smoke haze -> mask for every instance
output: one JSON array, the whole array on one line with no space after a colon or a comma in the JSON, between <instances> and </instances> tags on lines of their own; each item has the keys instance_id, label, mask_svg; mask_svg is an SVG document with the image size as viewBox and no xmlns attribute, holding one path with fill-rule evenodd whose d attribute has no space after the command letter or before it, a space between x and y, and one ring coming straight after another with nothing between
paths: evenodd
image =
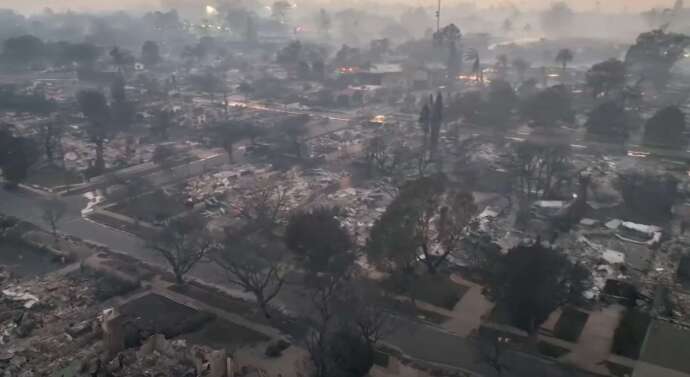
<instances>
[{"instance_id":1,"label":"smoke haze","mask_svg":"<svg viewBox=\"0 0 690 377\"><path fill-rule=\"evenodd\" d=\"M0 0L0 8L10 8L25 13L39 12L46 8L50 8L55 10L96 11L128 10L145 11L161 7L165 1L157 0L122 0L114 1L100 0L96 1L92 0ZM596 10L599 3L599 9L611 12L628 11L635 12L653 7L664 8L673 6L673 0L572 0L566 2L573 8L579 10ZM479 7L495 5L514 5L520 8L543 8L554 2L550 0L521 0L517 1L495 0L493 1L464 1L467 3L474 4ZM436 5L436 0L377 0L376 3L403 3L411 5L426 7L432 7ZM195 0L178 0L174 2L190 4L197 3L202 6L205 1ZM331 0L321 1L315 0L309 2L328 4ZM352 1L352 5L356 5L362 1ZM342 1L337 3L342 6ZM213 0L209 0L212 4Z\"/></svg>"}]
</instances>

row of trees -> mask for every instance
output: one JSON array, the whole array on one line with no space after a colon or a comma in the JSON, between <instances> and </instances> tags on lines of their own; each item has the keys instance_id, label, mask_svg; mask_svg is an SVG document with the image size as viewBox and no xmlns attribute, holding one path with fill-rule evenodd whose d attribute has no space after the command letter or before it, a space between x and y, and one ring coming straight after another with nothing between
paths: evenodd
<instances>
[{"instance_id":1,"label":"row of trees","mask_svg":"<svg viewBox=\"0 0 690 377\"><path fill-rule=\"evenodd\" d=\"M80 91L77 95L77 101L82 112L88 122L87 132L92 142L95 144L96 156L93 173L97 175L103 172L105 168L104 151L106 142L110 139L118 132L128 129L134 122L136 113L134 103L126 99L125 82L123 76L118 76L112 83L110 89L110 103L103 92L96 90L86 90Z\"/></svg>"},{"instance_id":2,"label":"row of trees","mask_svg":"<svg viewBox=\"0 0 690 377\"><path fill-rule=\"evenodd\" d=\"M418 122L424 133L424 144L432 150L436 148L440 127L443 121L450 121L461 119L472 125L500 127L506 126L517 114L531 126L550 130L561 124L572 124L575 118L570 91L563 84L540 90L525 87L528 83L522 85L520 93L516 93L507 81L497 80L490 84L486 94L479 91L471 91L451 97L445 108L440 95L423 105ZM594 66L587 73L588 81L592 82L591 87L596 96L602 96L603 101L589 113L585 126L591 136L608 141L625 142L633 125L633 117L625 108L631 95L630 88L625 87L625 70L622 61L611 60ZM654 116L647 120L644 129L644 142L649 145L676 148L682 147L686 144L684 134L686 126L685 114L676 106L669 106L659 110Z\"/></svg>"},{"instance_id":3,"label":"row of trees","mask_svg":"<svg viewBox=\"0 0 690 377\"><path fill-rule=\"evenodd\" d=\"M660 147L676 149L683 148L687 143L684 133L686 129L686 116L679 107L673 105L662 108L646 121L644 127L643 140L644 144L655 147ZM608 141L623 143L627 139L630 130L634 125L634 119L621 103L616 101L607 101L592 109L585 125L590 135Z\"/></svg>"},{"instance_id":4,"label":"row of trees","mask_svg":"<svg viewBox=\"0 0 690 377\"><path fill-rule=\"evenodd\" d=\"M2 152L2 161L0 165L4 166L4 175L6 180L14 184L21 182L27 177L29 168L39 161L39 157L42 153L49 163L53 163L61 147L61 139L63 131L61 120L53 115L58 107L55 102L46 98L44 94L38 91L21 91L12 85L1 85L0 90L0 111L32 114L48 118L38 123L36 136L30 138L13 136L12 126L6 125L0 130L3 148Z\"/></svg>"},{"instance_id":5,"label":"row of trees","mask_svg":"<svg viewBox=\"0 0 690 377\"><path fill-rule=\"evenodd\" d=\"M35 65L48 65L60 67L76 64L83 68L92 68L95 64L105 53L105 49L97 45L86 42L75 43L66 41L52 42L46 42L32 35L23 35L6 39L2 47L2 61L7 65L17 68L26 68ZM141 61L148 66L156 66L161 60L160 49L158 43L151 41L145 41L142 46L140 57ZM134 63L135 59L132 53L123 49L116 47L109 51L109 56L112 64L120 68L131 67Z\"/></svg>"},{"instance_id":6,"label":"row of trees","mask_svg":"<svg viewBox=\"0 0 690 377\"><path fill-rule=\"evenodd\" d=\"M690 37L676 33L668 33L661 29L657 29L640 34L634 43L627 52L624 61L612 59L594 65L587 74L586 83L591 89L594 96L624 87L627 74L635 80L647 81L659 90L663 89L669 82L672 66L683 58L684 51L690 44ZM571 49L565 48L556 53L555 61L562 66L564 76L567 66L574 60L575 54ZM523 76L529 64L521 59L516 59L512 66L521 78L520 82L524 81ZM562 8L554 5L550 21L554 22L559 18L558 14L562 14ZM507 58L499 56L497 60L497 68L507 68Z\"/></svg>"},{"instance_id":7,"label":"row of trees","mask_svg":"<svg viewBox=\"0 0 690 377\"><path fill-rule=\"evenodd\" d=\"M543 199L566 199L574 189L576 184L580 184L578 199L586 200L587 191L589 187L589 179L583 179L582 171L576 170L571 160L571 148L565 144L549 144L534 142L524 142L516 145L510 156L512 174L514 178L516 192L523 198L528 200ZM671 214L671 210L678 197L678 180L669 174L656 174L645 172L627 171L619 173L614 183L622 198L628 217L637 219L642 222L655 222L667 220Z\"/></svg>"},{"instance_id":8,"label":"row of trees","mask_svg":"<svg viewBox=\"0 0 690 377\"><path fill-rule=\"evenodd\" d=\"M0 88L0 111L45 115L54 111L57 107L56 103L47 99L41 92L23 92L18 90L16 86L10 85L2 85Z\"/></svg>"},{"instance_id":9,"label":"row of trees","mask_svg":"<svg viewBox=\"0 0 690 377\"><path fill-rule=\"evenodd\" d=\"M639 96L639 85L645 82L651 83L659 90L664 88L668 82L672 66L682 58L684 49L690 45L690 37L681 34L667 33L661 30L657 30L641 34L634 45L629 50L624 61L612 59L594 65L587 71L585 84L595 98L602 96L608 98L614 96L621 100L626 101ZM574 52L567 47L558 51L554 60L563 67L563 79L565 79L567 66L574 60ZM518 58L513 61L512 66L519 77L519 83L525 83L524 76L530 64L523 59ZM504 79L509 63L509 58L505 55L499 55L496 59L496 68L500 78ZM481 82L479 57L469 54L468 59L474 62L473 72L477 75L477 79ZM635 86L630 86L626 83L628 78L636 81Z\"/></svg>"},{"instance_id":10,"label":"row of trees","mask_svg":"<svg viewBox=\"0 0 690 377\"><path fill-rule=\"evenodd\" d=\"M355 251L350 236L337 219L339 212L334 209L319 208L309 212L299 212L290 217L284 242L304 271L302 281L288 281L288 272L293 269L288 262L291 258L274 247L262 247L250 241L256 231L266 234L275 226L275 214L285 206L278 186L266 186L265 202L258 203L258 199L242 209L242 217L249 225L234 232L227 232L223 240L218 242L208 231L204 221L195 217L171 221L158 235L149 241L149 246L168 261L178 283L183 284L185 275L198 263L205 260L211 261L227 272L227 281L249 292L255 297L257 307L270 321L275 314L270 305L286 286L298 283L308 292L307 306L311 308L305 312L310 327L303 344L309 352L316 376L327 377L338 375L365 376L373 364L374 346L383 334L388 323L388 315L383 306L383 298L364 280L359 277L354 263Z\"/></svg>"},{"instance_id":11,"label":"row of trees","mask_svg":"<svg viewBox=\"0 0 690 377\"><path fill-rule=\"evenodd\" d=\"M462 119L469 124L475 125L501 127L507 126L509 122L517 112L522 118L534 127L548 128L555 127L562 123L572 123L574 119L574 112L572 108L572 100L568 89L562 85L555 86L537 91L535 83L526 82L517 93L508 82L501 80L496 80L491 82L485 95L479 91L469 91L458 95L452 96L445 107L442 101L438 103L438 98L422 108L419 121L426 134L426 129L432 119L432 114L442 121L447 122ZM434 108L434 113L430 112L432 104ZM429 130L434 130L438 127Z\"/></svg>"},{"instance_id":12,"label":"row of trees","mask_svg":"<svg viewBox=\"0 0 690 377\"><path fill-rule=\"evenodd\" d=\"M38 132L34 138L13 137L9 127L5 127L2 132L3 144L8 146L3 151L6 169L5 178L17 183L25 178L29 167L38 162L38 156L43 155L48 163L61 162L61 140L64 130L64 121L58 116L52 114L58 109L54 102L46 99L42 94L34 92L30 93L18 92L14 86L0 86L0 110L48 116L38 126ZM95 90L84 90L77 94L77 102L88 123L87 130L89 138L95 144L96 154L95 166L89 174L99 174L103 172L105 163L103 156L105 145L115 134L129 129L135 121L136 111L134 103L126 98L125 83L123 76L119 76L111 83L109 100L103 92ZM156 113L151 129L153 135L163 138L167 137L168 130L174 125L173 115L169 110L162 109ZM244 134L254 138L254 128L246 127Z\"/></svg>"}]
</instances>

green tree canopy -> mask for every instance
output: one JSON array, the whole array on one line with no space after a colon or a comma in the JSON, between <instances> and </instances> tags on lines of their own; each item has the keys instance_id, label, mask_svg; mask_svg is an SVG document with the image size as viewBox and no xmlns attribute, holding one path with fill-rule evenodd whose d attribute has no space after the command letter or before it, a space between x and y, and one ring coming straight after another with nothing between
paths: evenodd
<instances>
[{"instance_id":1,"label":"green tree canopy","mask_svg":"<svg viewBox=\"0 0 690 377\"><path fill-rule=\"evenodd\" d=\"M608 101L593 109L590 113L587 121L585 125L590 135L604 138L610 140L624 142L628 135L627 124L627 117L623 106L617 102L613 101Z\"/></svg>"},{"instance_id":2,"label":"green tree canopy","mask_svg":"<svg viewBox=\"0 0 690 377\"><path fill-rule=\"evenodd\" d=\"M583 294L591 284L591 274L583 266L571 263L565 254L557 250L536 243L532 245L517 246L501 257L496 266L493 276L489 281L486 294L497 303L499 309L506 313L512 325L526 331L532 335L554 310L567 303L577 303L583 299Z\"/></svg>"},{"instance_id":3,"label":"green tree canopy","mask_svg":"<svg viewBox=\"0 0 690 377\"><path fill-rule=\"evenodd\" d=\"M346 259L346 255L353 249L353 243L351 237L338 219L339 212L338 208L325 208L321 207L310 211L294 213L289 219L285 232L285 244L291 251L304 260L308 269L314 272L328 272L332 268L338 268L336 261Z\"/></svg>"},{"instance_id":4,"label":"green tree canopy","mask_svg":"<svg viewBox=\"0 0 690 377\"><path fill-rule=\"evenodd\" d=\"M466 229L477 210L472 194L452 189L444 176L422 178L406 183L400 190L399 194L388 207L380 219L376 221L371 231L366 250L369 260L387 272L413 272L416 262L422 261L430 273L435 273L440 265L456 250L466 233Z\"/></svg>"},{"instance_id":5,"label":"green tree canopy","mask_svg":"<svg viewBox=\"0 0 690 377\"><path fill-rule=\"evenodd\" d=\"M572 108L572 102L570 93L566 86L562 85L557 85L540 91L523 102L521 106L521 112L524 119L528 121L531 126L536 127L556 128L560 123L572 123L574 120L574 112Z\"/></svg>"},{"instance_id":6,"label":"green tree canopy","mask_svg":"<svg viewBox=\"0 0 690 377\"><path fill-rule=\"evenodd\" d=\"M676 106L669 106L660 110L651 118L645 123L644 138L644 143L648 145L675 148L682 148L687 145L687 141L684 135L686 128L686 123L685 114Z\"/></svg>"},{"instance_id":7,"label":"green tree canopy","mask_svg":"<svg viewBox=\"0 0 690 377\"><path fill-rule=\"evenodd\" d=\"M586 85L592 92L594 98L600 95L608 96L611 92L619 92L624 88L626 81L626 69L625 65L622 61L615 59L609 59L609 60L593 65L586 73Z\"/></svg>"}]
</instances>

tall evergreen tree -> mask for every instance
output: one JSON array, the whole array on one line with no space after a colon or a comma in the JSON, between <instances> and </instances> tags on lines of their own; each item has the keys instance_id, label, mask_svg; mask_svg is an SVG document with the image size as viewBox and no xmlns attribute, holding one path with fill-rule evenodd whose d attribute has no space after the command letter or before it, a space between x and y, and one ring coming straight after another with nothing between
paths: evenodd
<instances>
[{"instance_id":1,"label":"tall evergreen tree","mask_svg":"<svg viewBox=\"0 0 690 377\"><path fill-rule=\"evenodd\" d=\"M82 90L77 95L77 99L82 112L89 123L87 130L88 135L96 147L96 158L94 168L96 173L100 174L105 169L104 152L104 146L113 130L111 119L111 111L106 98L104 94L96 90Z\"/></svg>"},{"instance_id":2,"label":"tall evergreen tree","mask_svg":"<svg viewBox=\"0 0 690 377\"><path fill-rule=\"evenodd\" d=\"M430 125L430 147L432 154L435 153L438 143L440 135L440 131L443 120L443 101L442 94L439 92L436 97L435 101L433 103L433 111L431 112Z\"/></svg>"},{"instance_id":3,"label":"tall evergreen tree","mask_svg":"<svg viewBox=\"0 0 690 377\"><path fill-rule=\"evenodd\" d=\"M424 104L420 113L420 116L418 121L419 125L423 132L423 144L425 148L428 144L428 140L430 132L431 111L429 105L430 104Z\"/></svg>"},{"instance_id":4,"label":"tall evergreen tree","mask_svg":"<svg viewBox=\"0 0 690 377\"><path fill-rule=\"evenodd\" d=\"M457 80L459 73L461 69L462 60L460 54L456 45L455 41L451 41L449 47L449 52L447 66L448 82L453 83Z\"/></svg>"}]
</instances>

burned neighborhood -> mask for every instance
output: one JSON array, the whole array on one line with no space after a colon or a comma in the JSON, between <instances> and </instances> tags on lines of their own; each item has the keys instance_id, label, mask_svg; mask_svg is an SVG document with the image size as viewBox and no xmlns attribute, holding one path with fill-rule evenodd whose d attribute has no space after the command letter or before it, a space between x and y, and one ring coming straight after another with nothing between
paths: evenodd
<instances>
[{"instance_id":1,"label":"burned neighborhood","mask_svg":"<svg viewBox=\"0 0 690 377\"><path fill-rule=\"evenodd\" d=\"M502 2L386 1L137 0L121 2L52 2L7 0L0 5L0 377L348 377L427 376L498 377L690 377L690 170L688 116L690 104L690 4L678 1L604 3L586 0Z\"/></svg>"}]
</instances>

